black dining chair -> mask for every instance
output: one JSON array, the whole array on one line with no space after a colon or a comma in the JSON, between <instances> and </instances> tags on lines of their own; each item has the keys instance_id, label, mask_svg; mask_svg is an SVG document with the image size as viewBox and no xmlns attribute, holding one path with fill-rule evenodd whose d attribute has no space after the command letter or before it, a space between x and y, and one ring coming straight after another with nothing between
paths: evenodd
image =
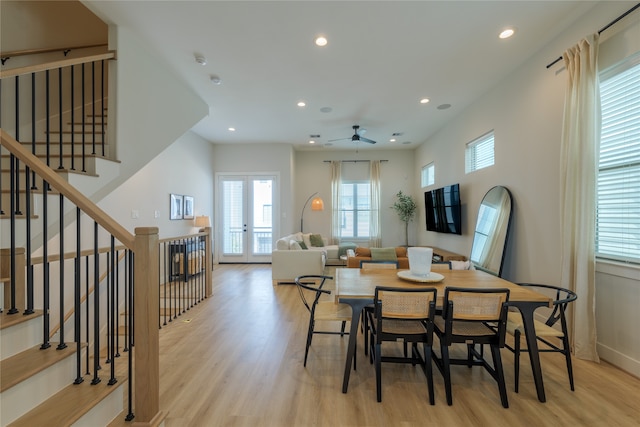
<instances>
[{"instance_id":1,"label":"black dining chair","mask_svg":"<svg viewBox=\"0 0 640 427\"><path fill-rule=\"evenodd\" d=\"M574 391L574 383L566 315L566 311L569 304L577 299L577 294L570 290L552 285L525 283L519 283L520 286L526 287L543 294L553 294L553 300L552 307L545 321L534 320L535 331L537 341L543 344L538 347L538 352L557 352L563 354L565 358L570 386L570 390ZM519 390L519 375L520 353L529 351L521 346L521 338L524 332L522 317L518 311L509 311L507 321L507 332L514 337L513 346L505 345L507 349L514 353L514 387L516 394ZM542 307L538 312L543 311Z\"/></svg>"},{"instance_id":2,"label":"black dining chair","mask_svg":"<svg viewBox=\"0 0 640 427\"><path fill-rule=\"evenodd\" d=\"M444 379L447 403L452 406L452 390L450 370L450 365L483 366L496 381L498 385L502 406L508 409L508 402L500 350L505 345L506 325L509 295L509 289L472 289L456 287L446 287L445 291L442 315L436 316L434 321L435 327L434 331L440 342L440 357L434 351L433 358ZM449 347L456 343L466 344L467 348L467 358L451 358L449 354ZM483 345L488 344L491 350L493 367L484 358ZM476 348L476 344L480 344L480 352Z\"/></svg>"},{"instance_id":3,"label":"black dining chair","mask_svg":"<svg viewBox=\"0 0 640 427\"><path fill-rule=\"evenodd\" d=\"M376 287L374 299L374 310L367 312L371 347L370 352L370 361L375 364L377 401L382 402L382 371L381 366L382 362L419 364L422 368L427 379L430 405L435 403L434 394L431 352L433 341L433 322L437 292L436 288L418 288ZM411 344L412 351L410 356L397 356L383 355L382 347L384 342L396 342L402 340L406 344ZM419 353L418 344L422 342L423 356Z\"/></svg>"},{"instance_id":4,"label":"black dining chair","mask_svg":"<svg viewBox=\"0 0 640 427\"><path fill-rule=\"evenodd\" d=\"M303 275L296 277L295 282L297 286L301 300L309 313L309 320L307 336L304 359L304 366L306 367L307 359L312 340L314 334L328 334L344 336L350 333L345 332L346 322L350 322L352 318L352 314L351 307L347 304L337 303L331 300L321 300L322 295L329 295L332 291L322 288L327 280L332 280L333 276L317 275ZM340 331L330 330L316 330L315 325L319 321L341 322L341 326ZM355 357L354 359L354 369L355 367Z\"/></svg>"}]
</instances>

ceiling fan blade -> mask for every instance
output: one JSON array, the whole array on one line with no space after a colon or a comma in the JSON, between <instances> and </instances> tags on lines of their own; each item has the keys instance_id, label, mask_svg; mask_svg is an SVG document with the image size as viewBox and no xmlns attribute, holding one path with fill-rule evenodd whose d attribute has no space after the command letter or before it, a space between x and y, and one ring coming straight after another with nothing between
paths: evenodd
<instances>
[{"instance_id":1,"label":"ceiling fan blade","mask_svg":"<svg viewBox=\"0 0 640 427\"><path fill-rule=\"evenodd\" d=\"M345 140L352 139L350 138L341 138L337 139L333 139L326 141L329 142L333 142Z\"/></svg>"},{"instance_id":2,"label":"ceiling fan blade","mask_svg":"<svg viewBox=\"0 0 640 427\"><path fill-rule=\"evenodd\" d=\"M374 141L370 139L360 136L359 139L359 140L365 142L372 144L376 144L376 141Z\"/></svg>"}]
</instances>

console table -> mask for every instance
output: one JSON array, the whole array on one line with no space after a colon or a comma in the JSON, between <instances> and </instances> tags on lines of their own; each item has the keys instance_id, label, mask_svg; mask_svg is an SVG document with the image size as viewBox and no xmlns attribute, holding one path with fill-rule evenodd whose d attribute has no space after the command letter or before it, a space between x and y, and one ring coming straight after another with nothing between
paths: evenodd
<instances>
[{"instance_id":1,"label":"console table","mask_svg":"<svg viewBox=\"0 0 640 427\"><path fill-rule=\"evenodd\" d=\"M436 247L432 247L433 251L433 261L438 262L461 261L466 261L467 257L463 255L455 253Z\"/></svg>"}]
</instances>

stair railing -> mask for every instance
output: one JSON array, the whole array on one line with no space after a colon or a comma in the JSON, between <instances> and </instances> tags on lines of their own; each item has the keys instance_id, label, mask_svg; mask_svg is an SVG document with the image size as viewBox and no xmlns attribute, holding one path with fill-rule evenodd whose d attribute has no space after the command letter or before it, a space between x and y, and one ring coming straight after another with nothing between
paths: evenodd
<instances>
[{"instance_id":1,"label":"stair railing","mask_svg":"<svg viewBox=\"0 0 640 427\"><path fill-rule=\"evenodd\" d=\"M124 348L129 349L125 370L129 387L127 419L135 418L137 422L150 422L164 417L159 408L159 329L157 325L159 317L159 281L160 261L157 227L136 227L134 236L12 137L0 127L0 154L9 156L11 169L9 191L13 195L18 193L14 170L24 165L26 172L25 176L36 175L43 184L42 206L37 217L32 212L27 178L27 194L24 213L17 216L15 202L17 196L12 196L8 215L10 223L10 301L4 301L8 314L16 315L34 313L37 305L43 309L43 348L47 348L52 319L58 317L58 348L65 348L68 341L76 345L76 382L82 382L85 375L81 354L85 351L94 353L92 385L99 383L101 336L109 337L107 358L102 360L112 366L108 385L118 382L117 368L119 347L116 343L118 311L123 307L127 315ZM20 248L16 245L17 235L30 246L33 222L43 237L38 256L42 256L42 268L36 272L31 258L32 248L26 248L26 285L17 283L15 274L19 268ZM72 331L65 331L65 307L73 306L74 317ZM42 281L41 301L34 301L36 278ZM70 247L75 254L69 266L63 255L51 255L49 251L64 255ZM26 296L25 306L19 306L15 296L24 292ZM57 272L59 276L60 289L54 290L52 277ZM47 188L58 202L48 207ZM90 299L86 288L90 282L96 289ZM99 252L99 247L110 247L104 258ZM63 286L72 277L73 287ZM87 342L93 342L91 349L83 349ZM68 236L75 237L75 242L66 241ZM64 291L73 288L70 296ZM108 272L101 280L101 272ZM6 263L4 250L2 263ZM51 271L55 261L56 271ZM27 286L25 291L18 286ZM55 298L49 297L55 292Z\"/></svg>"}]
</instances>

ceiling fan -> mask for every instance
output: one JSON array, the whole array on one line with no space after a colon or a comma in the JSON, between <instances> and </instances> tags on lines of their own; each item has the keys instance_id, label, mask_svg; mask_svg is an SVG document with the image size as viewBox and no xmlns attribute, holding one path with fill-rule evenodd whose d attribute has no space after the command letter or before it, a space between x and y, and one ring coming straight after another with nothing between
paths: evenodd
<instances>
[{"instance_id":1,"label":"ceiling fan","mask_svg":"<svg viewBox=\"0 0 640 427\"><path fill-rule=\"evenodd\" d=\"M352 127L354 131L354 135L349 138L343 138L331 140L327 141L330 142L339 141L341 140L350 139L355 142L360 141L372 144L377 144L375 143L377 142L362 136L360 135L366 131L364 130L359 130L361 126L357 125L353 125Z\"/></svg>"}]
</instances>

